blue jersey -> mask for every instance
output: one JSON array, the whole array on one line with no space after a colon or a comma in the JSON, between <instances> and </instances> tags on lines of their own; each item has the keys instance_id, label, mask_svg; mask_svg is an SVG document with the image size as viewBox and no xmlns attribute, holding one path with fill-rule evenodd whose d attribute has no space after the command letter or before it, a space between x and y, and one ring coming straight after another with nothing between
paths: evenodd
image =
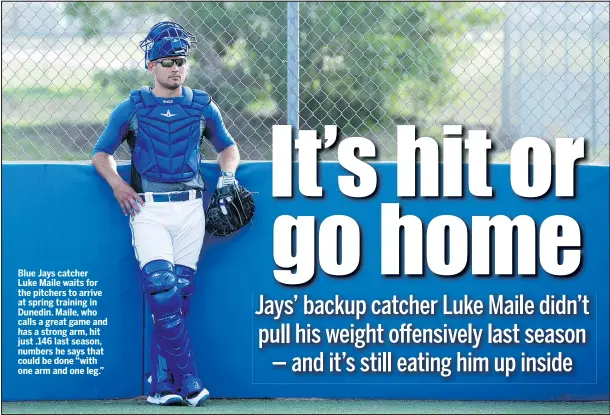
<instances>
[{"instance_id":1,"label":"blue jersey","mask_svg":"<svg viewBox=\"0 0 610 415\"><path fill-rule=\"evenodd\" d=\"M134 106L131 100L127 99L118 105L111 114L107 125L94 147L92 154L102 152L112 155L124 141L127 141L132 154L135 146L138 129L138 123ZM218 108L214 101L205 107L200 123L200 132L201 140L207 139L218 153L231 145L235 144L234 140L226 129ZM163 192L205 188L200 171L194 179L185 182L171 183L154 182L142 177L136 170L132 160L131 183L132 187L138 192ZM161 104L171 98L153 97Z\"/></svg>"}]
</instances>

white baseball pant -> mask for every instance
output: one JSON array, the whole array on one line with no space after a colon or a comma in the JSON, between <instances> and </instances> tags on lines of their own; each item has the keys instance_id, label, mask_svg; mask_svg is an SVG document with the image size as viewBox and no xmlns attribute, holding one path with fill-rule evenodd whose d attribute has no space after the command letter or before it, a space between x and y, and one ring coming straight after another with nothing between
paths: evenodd
<instances>
[{"instance_id":1,"label":"white baseball pant","mask_svg":"<svg viewBox=\"0 0 610 415\"><path fill-rule=\"evenodd\" d=\"M130 218L130 225L132 236L132 245L140 268L154 260L165 260L175 265L182 265L197 270L197 264L199 260L205 234L205 215L201 198L194 198L195 191L191 191L191 199L184 201L172 201L154 202L151 193L144 193L145 206L140 206L140 212Z\"/></svg>"}]
</instances>

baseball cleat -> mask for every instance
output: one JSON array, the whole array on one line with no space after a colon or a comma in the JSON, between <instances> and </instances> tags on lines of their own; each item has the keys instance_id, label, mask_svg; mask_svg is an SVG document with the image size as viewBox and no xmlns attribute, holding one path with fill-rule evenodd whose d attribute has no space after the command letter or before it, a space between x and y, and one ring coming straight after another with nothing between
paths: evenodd
<instances>
[{"instance_id":1,"label":"baseball cleat","mask_svg":"<svg viewBox=\"0 0 610 415\"><path fill-rule=\"evenodd\" d=\"M156 393L147 397L147 402L153 404L164 406L180 405L184 403L184 402L181 396L176 394L170 393L164 394Z\"/></svg>"},{"instance_id":2,"label":"baseball cleat","mask_svg":"<svg viewBox=\"0 0 610 415\"><path fill-rule=\"evenodd\" d=\"M209 394L208 390L204 388L204 389L194 396L190 398L186 398L187 405L192 407L199 406L203 405L205 401L209 398Z\"/></svg>"},{"instance_id":3,"label":"baseball cleat","mask_svg":"<svg viewBox=\"0 0 610 415\"><path fill-rule=\"evenodd\" d=\"M184 398L188 406L201 406L209 398L209 394L208 390L204 388L200 379L194 376L190 375L186 375L182 380L181 390L181 394Z\"/></svg>"}]
</instances>

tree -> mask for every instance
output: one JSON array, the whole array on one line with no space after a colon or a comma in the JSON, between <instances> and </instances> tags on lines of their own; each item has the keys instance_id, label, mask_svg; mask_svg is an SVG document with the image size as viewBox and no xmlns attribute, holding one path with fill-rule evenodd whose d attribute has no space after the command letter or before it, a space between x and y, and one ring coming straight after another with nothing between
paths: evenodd
<instances>
[{"instance_id":1,"label":"tree","mask_svg":"<svg viewBox=\"0 0 610 415\"><path fill-rule=\"evenodd\" d=\"M477 25L488 25L499 16L467 3L399 3L307 2L300 4L300 110L302 128L317 129L326 124L336 124L349 134L396 116L417 118L431 107L442 105L451 97L453 50L466 31ZM193 55L200 69L194 73L199 84L212 92L221 106L243 111L248 104L263 96L270 97L279 109L286 109L286 48L287 2L247 2L102 3L66 2L66 13L80 22L86 36L100 35L101 29L139 15L167 16L193 30L200 42Z\"/></svg>"}]
</instances>

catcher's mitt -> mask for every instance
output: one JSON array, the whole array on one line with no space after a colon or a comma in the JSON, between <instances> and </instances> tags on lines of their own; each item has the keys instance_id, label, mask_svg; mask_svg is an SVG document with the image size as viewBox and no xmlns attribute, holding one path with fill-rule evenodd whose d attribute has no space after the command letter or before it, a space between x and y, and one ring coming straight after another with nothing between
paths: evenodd
<instances>
[{"instance_id":1,"label":"catcher's mitt","mask_svg":"<svg viewBox=\"0 0 610 415\"><path fill-rule=\"evenodd\" d=\"M206 221L206 231L217 236L227 236L237 231L246 225L252 220L255 210L255 203L251 193L241 185L238 182L233 185L224 186L215 190L210 199L208 206L205 211Z\"/></svg>"}]
</instances>

